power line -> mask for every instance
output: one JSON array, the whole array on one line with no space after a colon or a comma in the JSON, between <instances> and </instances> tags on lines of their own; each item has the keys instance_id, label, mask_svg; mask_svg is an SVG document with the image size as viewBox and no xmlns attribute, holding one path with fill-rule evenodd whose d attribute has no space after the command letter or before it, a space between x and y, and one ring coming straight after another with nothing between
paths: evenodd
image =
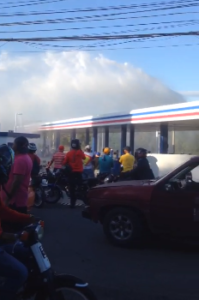
<instances>
[{"instance_id":1,"label":"power line","mask_svg":"<svg viewBox=\"0 0 199 300\"><path fill-rule=\"evenodd\" d=\"M9 23L0 23L0 26L12 26L21 25L25 26L32 25L53 24L64 23L72 23L77 21L80 22L90 22L113 21L117 20L134 19L146 18L157 17L161 17L179 15L194 14L198 14L199 12L196 11L192 12L179 12L163 14L148 15L136 16L121 17L113 18L102 18L102 16L111 16L114 14L100 15L97 17L101 19L93 19L92 20L93 16L88 16L71 18L51 19L42 20L30 21L17 22ZM120 13L116 15L120 15L124 13Z\"/></svg>"},{"instance_id":2,"label":"power line","mask_svg":"<svg viewBox=\"0 0 199 300\"><path fill-rule=\"evenodd\" d=\"M111 27L116 28L140 26L157 25L156 27L122 31L118 32L94 34L90 35L72 36L43 37L23 38L0 38L0 41L5 41L5 43L12 42L22 42L27 43L34 42L31 44L39 45L38 42L54 41L58 42L62 41L66 42L71 41L75 42L80 41L103 41L103 43L112 40L125 40L124 42L109 44L97 45L93 44L88 46L80 45L79 47L85 48L106 47L124 44L125 43L139 41L144 41L151 38L153 42L157 38L184 36L199 36L199 31L194 31L174 33L136 34L123 34L127 32L134 32L174 27L179 27L198 24L199 20L179 20L181 21L155 22L147 24L109 25L81 27L68 28L48 29L9 31L1 31L0 33L4 33L9 34L9 33L42 32L46 32L70 30L78 30L102 28L109 28ZM131 11L106 14L81 16L70 18L66 18L29 21L6 23L1 23L0 26L4 26L27 25L67 23L80 22L94 22L111 21L143 18L160 17L190 14L198 14L198 11L190 12L188 11L141 16L116 17L123 15L155 11L177 9L181 8L199 6L198 1L171 1L169 2L153 3L154 7L148 10ZM148 3L147 4L133 5L124 5L82 9L82 12L89 11L95 11L99 10L103 11L125 9L138 8L136 7L142 8L150 7L153 5ZM43 4L55 2L62 2L67 0L58 0L54 1L44 0L40 0ZM50 11L44 11L42 12L31 12L38 14L46 14ZM70 48L76 48L79 46L71 46L67 45L61 47ZM33 0L35 1L29 1L28 3L33 5L39 1ZM57 48L62 46L56 45L49 45L49 46ZM0 14L0 16L11 16L8 14ZM40 44L42 47L48 47L48 45ZM23 1L19 1L18 3L25 5ZM70 12L78 12L74 10L70 10ZM166 7L159 7L164 4ZM18 13L13 13L13 17ZM168 6L172 4L176 6ZM52 11L50 12L56 13L56 11ZM12 3L10 1L6 4ZM65 14L66 10L64 10Z\"/></svg>"},{"instance_id":3,"label":"power line","mask_svg":"<svg viewBox=\"0 0 199 300\"><path fill-rule=\"evenodd\" d=\"M154 28L156 27L150 28L145 28L141 30L138 29L133 31L129 30L127 31L117 32L113 32L111 33L117 35L122 33L133 32L144 31L148 30L161 29L170 27L174 28L172 27L180 27L180 25L172 25L168 26L169 25L165 26L161 26ZM51 46L50 44L45 44L33 43L31 44L35 44L43 46ZM78 46L70 46L66 45L68 46L64 46L62 47L71 48L78 48L76 47ZM99 43L100 42L96 43L95 42L94 46L90 46L92 47L95 47L97 45L98 47ZM81 45L79 46L78 47L86 47L85 45ZM59 45L55 45L53 46L51 47L59 47ZM189 25L191 24L187 24L185 25ZM105 34L107 33L102 33ZM174 37L176 36L171 36ZM170 36L169 38L171 38ZM124 41L123 43L125 43ZM114 45L113 43L112 45ZM199 24L199 21L198 22ZM140 39L139 40L140 42Z\"/></svg>"},{"instance_id":4,"label":"power line","mask_svg":"<svg viewBox=\"0 0 199 300\"><path fill-rule=\"evenodd\" d=\"M7 6L1 7L1 9L14 8L26 6L33 6L54 3L65 2L69 0L38 0L40 1L35 0L33 1L28 1L30 2L24 1L18 1L18 3L16 6L16 2L7 2L7 4L11 4L11 6ZM180 0L176 1L172 1L166 2L168 1L157 2L153 2L149 4L151 5L169 5L179 3L186 3L193 2L193 0L189 0L185 1L182 0L178 1ZM149 3L143 3L142 6L147 6L148 4ZM5 2L1 2L0 5L5 5ZM77 9L78 11L78 8Z\"/></svg>"},{"instance_id":5,"label":"power line","mask_svg":"<svg viewBox=\"0 0 199 300\"><path fill-rule=\"evenodd\" d=\"M177 44L169 45L161 45L151 46L133 47L129 47L111 48L103 49L105 51L110 51L127 50L133 50L159 48L175 48L186 47L190 47L199 46L199 43L194 43L196 44L191 43L188 43L184 44L180 44L182 45ZM39 53L44 52L43 48L42 50L34 51L24 50L8 51L11 53ZM80 51L85 52L98 52L102 50L102 49L83 49ZM63 48L62 50L55 49L51 50L53 49L49 50L44 50L47 51L52 52L56 52L58 53L63 52ZM67 50L67 52L71 51L75 51L73 50Z\"/></svg>"},{"instance_id":6,"label":"power line","mask_svg":"<svg viewBox=\"0 0 199 300\"><path fill-rule=\"evenodd\" d=\"M0 34L21 33L35 32L33 33L40 32L49 32L62 31L75 30L94 29L101 28L99 29L114 28L118 28L129 27L131 28L137 26L146 26L153 25L153 27L135 28L137 29L131 30L125 30L118 32L113 31L108 33L101 33L104 34L108 34L113 33L115 34L129 32L136 32L153 30L158 29L163 29L179 27L184 27L190 25L194 26L198 24L199 20L190 20L184 21L178 21L164 22L158 23L160 22L155 22L142 24L132 25L134 24L129 24L125 26L123 25L104 26L94 27L74 28L66 28L54 29L34 30L29 30L25 31L21 30L17 31L0 31Z\"/></svg>"},{"instance_id":7,"label":"power line","mask_svg":"<svg viewBox=\"0 0 199 300\"><path fill-rule=\"evenodd\" d=\"M67 1L69 0L48 0L44 2L44 0L39 0L41 1L30 2L26 3L28 2L25 3L25 1L23 5L23 3L21 4L13 5L9 6L0 7L2 9L7 9L21 7L33 6L47 4L62 2ZM3 3L0 4L3 5ZM14 4L14 2L12 3Z\"/></svg>"},{"instance_id":8,"label":"power line","mask_svg":"<svg viewBox=\"0 0 199 300\"><path fill-rule=\"evenodd\" d=\"M38 0L29 0L27 3L27 0L23 1L19 1L17 2L19 4L23 4L36 3L34 2L38 3ZM10 5L15 4L16 4L16 2L17 1L8 1L7 4L12 4ZM41 4L42 2L45 3L47 3L45 2L49 0L40 0ZM0 5L5 5L5 2L0 2Z\"/></svg>"},{"instance_id":9,"label":"power line","mask_svg":"<svg viewBox=\"0 0 199 300\"><path fill-rule=\"evenodd\" d=\"M199 31L190 31L188 32L181 32L163 33L143 34L138 34L130 35L132 34L122 35L100 35L70 36L50 37L41 37L21 38L0 38L0 41L5 42L15 42L42 41L82 41L103 40L114 40L127 39L148 38L148 37L155 38L163 37L168 36L199 36Z\"/></svg>"},{"instance_id":10,"label":"power line","mask_svg":"<svg viewBox=\"0 0 199 300\"><path fill-rule=\"evenodd\" d=\"M173 9L187 7L199 6L198 2L192 0L190 1L182 2L176 1L176 3L172 3L172 5L178 5L176 6L171 6L171 4L165 3L164 2L164 6L162 6L158 3L151 5L152 4L128 5L111 6L105 7L89 8L68 10L64 9L58 11L54 10L36 11L31 11L27 13L21 12L16 12L8 14L9 13L1 13L0 16L3 17L24 16L31 16L42 15L70 13L93 12L98 11L119 10L137 8L144 8L158 6L158 8L150 10L148 11L167 9ZM190 4L188 3L191 2Z\"/></svg>"},{"instance_id":11,"label":"power line","mask_svg":"<svg viewBox=\"0 0 199 300\"><path fill-rule=\"evenodd\" d=\"M128 40L123 42L107 44L103 43L104 44L96 43L95 43L91 45L80 45L76 46L60 45L48 44L32 42L21 42L23 43L34 47L35 48L42 49L39 47L51 47L55 48L68 49L79 50L92 48L103 47L108 47L112 46L125 44L129 43L145 42L145 39L136 39L132 40ZM175 37L173 36L171 37L167 37L166 40L173 38ZM151 42L157 42L157 40L153 39L152 38ZM46 51L48 49L43 48L42 50ZM147 38L150 39L150 38L151 37Z\"/></svg>"},{"instance_id":12,"label":"power line","mask_svg":"<svg viewBox=\"0 0 199 300\"><path fill-rule=\"evenodd\" d=\"M136 24L116 25L107 25L97 26L77 27L58 28L50 29L41 29L25 30L5 31L0 31L0 35L1 34L7 33L5 34L12 33L27 33L46 32L62 31L77 30L82 30L99 29L114 28L133 27L140 26L159 25L163 25L163 24L167 25L174 24L178 24L182 26L188 24L198 24L199 22L199 20L196 20L192 19L190 20L186 20L166 21L161 22L141 23ZM147 28L142 29L145 30L147 30Z\"/></svg>"}]
</instances>

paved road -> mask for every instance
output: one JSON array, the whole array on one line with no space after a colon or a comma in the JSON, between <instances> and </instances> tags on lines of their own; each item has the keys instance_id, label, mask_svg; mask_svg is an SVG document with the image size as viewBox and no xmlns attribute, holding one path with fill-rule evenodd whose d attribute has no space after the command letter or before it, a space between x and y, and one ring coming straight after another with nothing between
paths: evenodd
<instances>
[{"instance_id":1,"label":"paved road","mask_svg":"<svg viewBox=\"0 0 199 300\"><path fill-rule=\"evenodd\" d=\"M90 283L92 288L98 296L100 300L194 300L199 299L199 250L195 248L181 250L163 246L149 246L143 249L123 249L114 247L107 242L102 232L101 226L84 219L81 216L81 208L77 208L72 210L66 206L57 205L34 211L34 213L42 217L45 221L45 228L44 247L55 269L59 272L64 272L76 275Z\"/></svg>"}]
</instances>

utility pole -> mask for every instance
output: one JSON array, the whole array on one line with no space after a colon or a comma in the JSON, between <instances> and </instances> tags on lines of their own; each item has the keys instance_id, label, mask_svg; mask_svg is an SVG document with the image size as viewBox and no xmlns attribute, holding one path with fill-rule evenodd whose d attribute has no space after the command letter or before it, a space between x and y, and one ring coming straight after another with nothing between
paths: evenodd
<instances>
[{"instance_id":1,"label":"utility pole","mask_svg":"<svg viewBox=\"0 0 199 300\"><path fill-rule=\"evenodd\" d=\"M18 128L17 123L17 118L18 116L22 116L24 114L20 113L15 113L15 121L14 128L14 132L17 132L17 126Z\"/></svg>"}]
</instances>

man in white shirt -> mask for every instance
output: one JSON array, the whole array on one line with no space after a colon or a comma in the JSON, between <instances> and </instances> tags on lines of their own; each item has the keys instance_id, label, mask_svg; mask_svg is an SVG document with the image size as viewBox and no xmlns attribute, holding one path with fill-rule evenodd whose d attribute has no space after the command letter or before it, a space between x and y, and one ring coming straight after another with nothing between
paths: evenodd
<instances>
[{"instance_id":1,"label":"man in white shirt","mask_svg":"<svg viewBox=\"0 0 199 300\"><path fill-rule=\"evenodd\" d=\"M88 178L94 178L94 168L93 163L94 165L94 157L95 157L93 152L92 151L91 147L88 145L87 145L84 150L84 153L86 158L83 162L84 165L83 176L85 179Z\"/></svg>"}]
</instances>

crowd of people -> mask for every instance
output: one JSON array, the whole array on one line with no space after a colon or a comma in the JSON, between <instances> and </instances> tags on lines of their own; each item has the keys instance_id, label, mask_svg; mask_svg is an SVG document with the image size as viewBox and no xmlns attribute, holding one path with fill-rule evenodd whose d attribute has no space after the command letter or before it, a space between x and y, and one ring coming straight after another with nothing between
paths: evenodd
<instances>
[{"instance_id":1,"label":"crowd of people","mask_svg":"<svg viewBox=\"0 0 199 300\"><path fill-rule=\"evenodd\" d=\"M0 299L12 300L16 298L16 293L24 284L28 277L28 271L25 265L23 264L13 256L13 248L21 255L23 256L25 249L20 245L15 245L17 238L15 234L5 232L1 221L6 222L6 221L11 223L16 222L16 225L20 224L24 226L35 222L36 221L33 216L29 215L26 210L27 205L29 181L31 174L33 164L28 152L28 143L27 139L23 137L19 137L15 141L12 149L6 145L0 145L0 186L1 190L0 209L0 283Z\"/></svg>"},{"instance_id":2,"label":"crowd of people","mask_svg":"<svg viewBox=\"0 0 199 300\"><path fill-rule=\"evenodd\" d=\"M78 151L84 154L84 158L81 158L80 163L82 170L82 174L83 178L94 178L98 174L102 175L105 174L112 174L116 176L121 176L121 178L126 178L136 165L136 158L138 163L139 158L146 158L147 152L145 149L141 148L137 149L136 154L132 156L130 147L126 146L123 150L124 152L119 158L119 150L115 151L109 147L105 147L102 151L103 153L98 152L94 153L90 145L87 145L82 151L80 144L80 140L74 139L71 144L71 150L67 153L74 150ZM53 156L47 167L49 169L53 163L54 165L54 172L63 167L67 162L65 159L67 156L67 154L64 154L64 147L60 145L58 150ZM72 160L79 160L76 156ZM134 179L140 179L139 177Z\"/></svg>"},{"instance_id":3,"label":"crowd of people","mask_svg":"<svg viewBox=\"0 0 199 300\"><path fill-rule=\"evenodd\" d=\"M154 176L147 159L147 150L140 148L136 150L134 156L131 152L130 147L126 146L123 150L123 154L119 157L119 151L115 151L109 147L105 147L102 151L102 153L98 152L94 153L90 145L87 145L82 151L80 141L74 138L71 142L71 150L64 154L64 146L60 145L57 151L55 152L47 166L48 170L53 164L53 171L55 172L64 168L68 171L68 175L69 189L71 197L71 208L75 207L75 188L80 185L83 179L91 179L96 177L104 179L111 174L113 176L122 180L132 179L136 180L149 179L153 179ZM37 148L35 144L28 142L27 138L22 136L15 139L13 147L15 154L15 160L10 173L7 184L6 182L1 193L2 199L9 207L19 212L27 213L28 190L30 179L38 176L40 170L41 160L36 154Z\"/></svg>"},{"instance_id":4,"label":"crowd of people","mask_svg":"<svg viewBox=\"0 0 199 300\"><path fill-rule=\"evenodd\" d=\"M98 152L94 153L90 145L87 145L82 151L80 142L77 138L71 141L71 150L64 154L64 147L60 145L58 151L53 156L47 167L49 169L53 163L54 165L54 171L64 168L66 168L68 176L71 205L70 204L71 209L75 207L76 197L75 189L81 185L83 179L92 179L96 177L103 179L111 175L115 178L122 180L132 179L137 180L154 179L154 176L147 159L147 150L142 148L138 148L133 156L130 147L126 146L123 150L123 154L119 157L119 151L115 151L109 147L105 147L102 154Z\"/></svg>"},{"instance_id":5,"label":"crowd of people","mask_svg":"<svg viewBox=\"0 0 199 300\"><path fill-rule=\"evenodd\" d=\"M33 216L29 215L27 211L28 191L30 179L38 176L41 162L36 153L37 149L36 144L30 143L25 137L21 136L15 139L12 149L6 145L0 146L0 185L1 189L0 210L0 276L5 278L0 288L0 299L4 299L8 300L15 299L15 295L17 291L27 279L28 272L25 266L14 257L11 252L16 239L14 234L4 232L1 225L1 221L6 221L15 222L23 224L29 224L35 221ZM71 140L71 150L64 154L64 148L61 144L58 150L53 156L47 167L48 169L54 164L54 171L62 169L67 170L68 174L71 202L71 208L75 208L76 197L75 192L76 186L81 185L83 178L94 178L97 170L99 176L107 176L111 174L120 177L121 180L132 179L153 179L154 176L146 157L147 151L142 148L137 149L133 156L129 147L124 148L124 152L119 158L118 151L114 151L108 147L104 147L102 155L98 152L94 153L89 145L85 147L84 152L81 148L81 145L78 139ZM23 248L18 250L23 253ZM9 241L9 247L6 246Z\"/></svg>"}]
</instances>

